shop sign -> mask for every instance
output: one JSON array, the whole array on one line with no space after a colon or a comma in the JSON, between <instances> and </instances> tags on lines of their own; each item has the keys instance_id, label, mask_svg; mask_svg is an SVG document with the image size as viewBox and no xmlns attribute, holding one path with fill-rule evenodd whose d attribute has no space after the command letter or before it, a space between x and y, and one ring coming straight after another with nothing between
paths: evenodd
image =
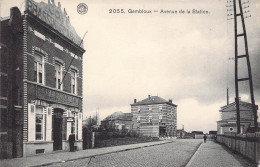
<instances>
[{"instance_id":1,"label":"shop sign","mask_svg":"<svg viewBox=\"0 0 260 167\"><path fill-rule=\"evenodd\" d=\"M74 122L74 117L67 117L67 122Z\"/></svg>"},{"instance_id":2,"label":"shop sign","mask_svg":"<svg viewBox=\"0 0 260 167\"><path fill-rule=\"evenodd\" d=\"M40 19L62 34L67 37L71 40L76 44L79 45L81 42L81 40L79 36L77 34L75 30L70 23L69 18L66 12L64 8L64 13L61 9L61 6L59 2L58 5L59 6L56 6L54 0L51 2L48 0L48 4L43 2L39 3L36 2L32 0L26 0L26 11L32 14ZM81 43L81 48L83 46Z\"/></svg>"}]
</instances>

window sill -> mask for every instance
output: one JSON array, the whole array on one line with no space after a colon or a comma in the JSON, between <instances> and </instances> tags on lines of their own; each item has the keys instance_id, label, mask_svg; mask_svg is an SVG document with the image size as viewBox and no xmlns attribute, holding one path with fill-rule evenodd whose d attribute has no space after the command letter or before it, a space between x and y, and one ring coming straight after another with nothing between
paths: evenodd
<instances>
[{"instance_id":1,"label":"window sill","mask_svg":"<svg viewBox=\"0 0 260 167\"><path fill-rule=\"evenodd\" d=\"M22 142L25 144L38 144L49 143L53 143L55 141L28 141L26 142Z\"/></svg>"},{"instance_id":2,"label":"window sill","mask_svg":"<svg viewBox=\"0 0 260 167\"><path fill-rule=\"evenodd\" d=\"M83 142L83 139L78 139L80 140L75 140L75 142ZM64 142L68 142L68 140L63 140Z\"/></svg>"}]
</instances>

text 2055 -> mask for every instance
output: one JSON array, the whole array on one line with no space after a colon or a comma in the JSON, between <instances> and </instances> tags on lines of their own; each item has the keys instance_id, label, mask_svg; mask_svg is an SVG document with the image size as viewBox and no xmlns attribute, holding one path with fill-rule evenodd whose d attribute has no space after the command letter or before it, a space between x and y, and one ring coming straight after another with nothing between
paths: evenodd
<instances>
[{"instance_id":1,"label":"text 2055","mask_svg":"<svg viewBox=\"0 0 260 167\"><path fill-rule=\"evenodd\" d=\"M109 9L109 13L125 13L124 10L125 9Z\"/></svg>"}]
</instances>

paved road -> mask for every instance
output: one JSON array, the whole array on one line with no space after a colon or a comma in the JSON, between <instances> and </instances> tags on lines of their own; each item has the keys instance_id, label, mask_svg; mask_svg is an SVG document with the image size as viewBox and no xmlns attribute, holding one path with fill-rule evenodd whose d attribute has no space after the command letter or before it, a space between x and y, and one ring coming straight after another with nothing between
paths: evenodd
<instances>
[{"instance_id":1,"label":"paved road","mask_svg":"<svg viewBox=\"0 0 260 167\"><path fill-rule=\"evenodd\" d=\"M94 157L90 159L90 158L81 159L73 161L62 163L57 163L50 166L58 167L60 166L69 167L83 166L92 167L141 167L145 166L150 167L156 167L160 166L169 167L176 167L185 166L188 162L199 146L202 140L180 140L175 142L166 144L143 148L115 153L99 156Z\"/></svg>"}]
</instances>

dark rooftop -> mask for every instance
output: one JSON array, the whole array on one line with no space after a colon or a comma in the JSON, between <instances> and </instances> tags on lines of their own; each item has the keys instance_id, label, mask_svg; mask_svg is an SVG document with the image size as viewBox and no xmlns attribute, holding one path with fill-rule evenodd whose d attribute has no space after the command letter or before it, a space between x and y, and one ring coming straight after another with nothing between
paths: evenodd
<instances>
[{"instance_id":1,"label":"dark rooftop","mask_svg":"<svg viewBox=\"0 0 260 167\"><path fill-rule=\"evenodd\" d=\"M124 113L120 111L119 112L115 112L112 114L108 116L104 119L101 121L106 121L121 120L127 120L132 121L132 117L133 117L132 113Z\"/></svg>"},{"instance_id":2,"label":"dark rooftop","mask_svg":"<svg viewBox=\"0 0 260 167\"><path fill-rule=\"evenodd\" d=\"M158 104L166 104L164 103L174 106L178 106L174 104L173 104L171 100L168 101L160 97L156 96L150 96L149 94L148 98L145 99L132 104L130 105L132 106L143 105Z\"/></svg>"}]
</instances>

